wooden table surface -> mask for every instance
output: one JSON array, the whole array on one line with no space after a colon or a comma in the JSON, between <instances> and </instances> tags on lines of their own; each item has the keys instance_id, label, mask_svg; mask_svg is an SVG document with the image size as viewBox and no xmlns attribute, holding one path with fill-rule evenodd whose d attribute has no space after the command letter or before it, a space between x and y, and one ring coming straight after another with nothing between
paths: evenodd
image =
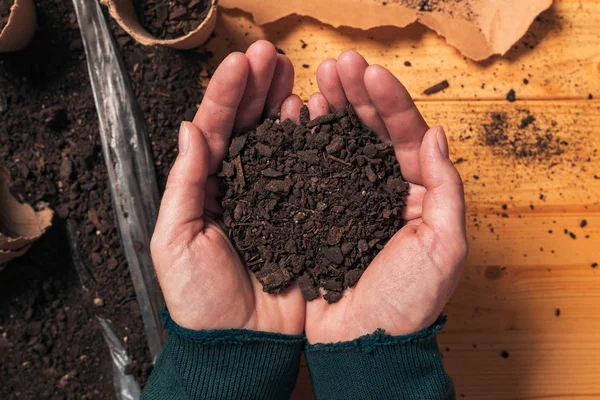
<instances>
[{"instance_id":1,"label":"wooden table surface","mask_svg":"<svg viewBox=\"0 0 600 400\"><path fill-rule=\"evenodd\" d=\"M446 310L450 320L439 340L448 371L454 380L459 398L484 399L600 399L600 268L592 265L600 262L600 0L555 0L555 5L534 22L527 35L506 55L481 62L469 61L432 32L417 24L404 29L385 27L364 31L346 28L335 29L309 18L290 17L264 27L257 26L243 12L222 12L215 38L206 46L215 53L214 63L231 51L242 50L259 37L272 41L289 56L297 68L296 91L305 101L317 88L314 75L320 61L354 47L372 63L382 64L394 72L411 91L428 123L444 125L449 136L452 156L465 182L470 252L462 281ZM485 124L491 124L493 113L504 113L509 137L525 132L525 143L534 135L548 135L561 143L561 156L542 149L534 156L519 156L508 146L494 147L485 144ZM294 399L313 398L307 369L303 363ZM443 80L448 80L451 87L430 97L422 95L423 90ZM535 121L522 131L518 127L523 117L533 114ZM513 88L518 101L509 104L505 95ZM500 357L502 350L508 352L509 358Z\"/></svg>"}]
</instances>

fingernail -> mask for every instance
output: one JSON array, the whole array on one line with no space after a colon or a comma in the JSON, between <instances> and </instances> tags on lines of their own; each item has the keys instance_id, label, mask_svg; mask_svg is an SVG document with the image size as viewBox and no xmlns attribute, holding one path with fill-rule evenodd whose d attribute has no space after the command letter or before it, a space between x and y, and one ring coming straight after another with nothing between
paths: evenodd
<instances>
[{"instance_id":1,"label":"fingernail","mask_svg":"<svg viewBox=\"0 0 600 400\"><path fill-rule=\"evenodd\" d=\"M179 147L179 152L182 156L183 155L187 152L189 140L189 137L190 131L186 121L183 121L180 126L179 137L178 145Z\"/></svg>"},{"instance_id":2,"label":"fingernail","mask_svg":"<svg viewBox=\"0 0 600 400\"><path fill-rule=\"evenodd\" d=\"M449 158L449 151L447 139L442 127L436 127L435 129L437 130L436 135L437 140L440 151L445 158Z\"/></svg>"}]
</instances>

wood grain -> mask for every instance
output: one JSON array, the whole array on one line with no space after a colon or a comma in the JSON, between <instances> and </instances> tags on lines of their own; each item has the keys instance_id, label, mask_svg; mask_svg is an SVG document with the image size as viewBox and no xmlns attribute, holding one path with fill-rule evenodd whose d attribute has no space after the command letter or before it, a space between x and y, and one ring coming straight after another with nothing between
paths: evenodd
<instances>
[{"instance_id":1,"label":"wood grain","mask_svg":"<svg viewBox=\"0 0 600 400\"><path fill-rule=\"evenodd\" d=\"M518 99L584 99L590 94L600 98L600 47L597 42L600 37L600 2L593 0L557 0L553 6L535 21L527 34L503 57L496 56L482 62L474 62L466 59L440 37L423 26L416 24L406 28L384 27L364 31L348 28L335 29L310 18L289 17L262 27L254 25L249 15L236 11L223 11L214 35L207 47L217 56L212 61L216 64L230 51L244 51L256 39L269 39L288 55L296 67L296 91L305 101L317 88L314 75L319 63L327 57L336 57L345 49L355 49L361 52L369 62L384 65L400 78L416 99L504 99L510 88L514 89ZM451 86L444 91L429 97L421 94L426 88L447 79ZM411 63L410 67L403 65L407 60ZM523 79L528 79L530 84L524 84Z\"/></svg>"},{"instance_id":2,"label":"wood grain","mask_svg":"<svg viewBox=\"0 0 600 400\"><path fill-rule=\"evenodd\" d=\"M450 140L451 154L465 182L470 252L461 284L446 310L451 320L438 340L449 372L453 378L460 398L505 400L554 399L600 399L600 266L592 269L592 263L600 263L600 100L587 100L589 94L600 99L600 2L593 0L560 0L534 23L527 35L504 57L495 57L479 64L465 59L442 39L418 25L402 29L387 27L364 31L343 28L337 30L308 18L290 17L262 28L256 26L241 12L224 12L208 49L215 53L215 64L232 50L243 50L257 38L270 39L290 57L296 66L296 90L305 100L317 89L314 74L319 62L326 57L335 57L346 48L356 48L370 61L391 68L413 94L428 123L444 125ZM509 135L548 134L564 143L560 156L541 151L536 157L519 157L507 146L494 147L485 144L485 126L491 122L493 113L504 114ZM293 399L311 399L312 393L307 368L304 362ZM421 94L424 89L447 78L450 88L429 98ZM532 125L520 131L519 124L527 114L536 117ZM518 101L512 104L503 100L511 87L516 91ZM500 357L502 350L508 352L509 358Z\"/></svg>"}]
</instances>

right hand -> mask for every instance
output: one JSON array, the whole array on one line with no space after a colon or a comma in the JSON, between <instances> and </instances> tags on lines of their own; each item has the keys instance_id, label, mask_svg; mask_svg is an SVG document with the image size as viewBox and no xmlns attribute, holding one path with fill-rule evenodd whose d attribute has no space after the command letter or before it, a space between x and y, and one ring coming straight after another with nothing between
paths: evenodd
<instances>
[{"instance_id":1,"label":"right hand","mask_svg":"<svg viewBox=\"0 0 600 400\"><path fill-rule=\"evenodd\" d=\"M461 178L449 158L447 138L441 128L429 128L403 85L385 68L375 65L371 66L355 51L346 51L336 60L325 60L317 71L317 80L321 93L313 95L309 103L312 119L329 109L329 103L338 109L351 103L362 123L375 132L382 141L393 145L403 176L411 184L404 214L407 224L393 236L369 266L355 287L347 290L339 302L329 305L322 297L307 304L305 332L309 343L327 343L352 340L381 328L391 335L403 335L417 332L431 325L441 313L460 279L462 268L467 252L464 194Z\"/></svg>"}]
</instances>

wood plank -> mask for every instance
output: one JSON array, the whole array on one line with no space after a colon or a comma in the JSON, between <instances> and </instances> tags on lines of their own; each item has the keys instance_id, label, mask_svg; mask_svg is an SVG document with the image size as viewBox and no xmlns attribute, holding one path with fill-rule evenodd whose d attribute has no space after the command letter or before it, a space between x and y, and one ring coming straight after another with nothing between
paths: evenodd
<instances>
[{"instance_id":1,"label":"wood plank","mask_svg":"<svg viewBox=\"0 0 600 400\"><path fill-rule=\"evenodd\" d=\"M536 101L517 104L484 102L423 103L419 105L429 123L442 123L448 126L454 156L466 159L458 167L465 181L470 252L462 282L446 310L451 321L439 340L447 367L455 382L458 392L475 399L591 399L600 397L600 383L597 378L600 356L600 267L592 268L592 264L600 261L599 237L600 233L600 101ZM520 158L482 144L483 124L489 123L493 112L505 113L510 126L506 131L510 135L518 134L520 120L528 114L536 117L535 122L524 130L550 134L568 142L562 155L537 158ZM508 351L509 358L500 357L503 350ZM588 225L580 227L584 218Z\"/></svg>"},{"instance_id":2,"label":"wood plank","mask_svg":"<svg viewBox=\"0 0 600 400\"><path fill-rule=\"evenodd\" d=\"M600 263L600 101L537 101L510 103L501 101L473 102L420 102L418 106L430 124L442 124L447 127L453 160L464 159L457 167L464 179L467 202L467 223L470 251L462 281L447 308L449 323L439 339L447 368L454 380L458 393L472 399L516 400L535 399L596 399L600 397L600 382L597 378L600 364L600 266L592 269L592 263ZM505 114L508 126L505 132L510 136L523 132L549 134L568 142L561 155L542 154L538 157L516 157L504 148L491 148L483 143L484 125L492 120L492 113ZM295 399L311 398L307 369L302 367ZM521 119L532 114L536 120L527 127L519 130ZM508 359L501 356L501 351L508 351ZM564 233L565 229L575 235L575 239ZM588 225L580 227L584 218Z\"/></svg>"},{"instance_id":3,"label":"wood plank","mask_svg":"<svg viewBox=\"0 0 600 400\"><path fill-rule=\"evenodd\" d=\"M256 26L246 14L236 11L222 12L215 36L206 47L217 55L212 62L217 63L232 50L244 51L256 39L267 39L273 42L289 56L297 69L296 91L305 101L317 88L314 77L318 64L326 57L336 57L345 49L358 49L370 62L384 65L400 78L416 99L503 99L511 88L515 90L518 99L558 99L600 97L600 47L597 42L600 37L600 2L593 0L556 0L555 5L534 22L527 35L504 57L494 57L483 62L475 62L468 60L434 33L421 25L413 25L406 28L383 27L365 31L347 28L335 29L312 19L292 16L262 27ZM448 80L451 86L444 91L429 97L420 94L427 88L443 80ZM405 61L411 62L411 68L404 65ZM530 84L524 84L523 79L528 79Z\"/></svg>"}]
</instances>

